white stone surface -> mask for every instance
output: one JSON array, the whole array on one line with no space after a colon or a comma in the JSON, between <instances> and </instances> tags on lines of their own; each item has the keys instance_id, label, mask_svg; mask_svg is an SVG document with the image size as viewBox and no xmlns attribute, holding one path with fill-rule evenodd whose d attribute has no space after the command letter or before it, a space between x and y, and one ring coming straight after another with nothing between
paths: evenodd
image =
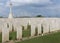
<instances>
[{"instance_id":1,"label":"white stone surface","mask_svg":"<svg viewBox=\"0 0 60 43\"><path fill-rule=\"evenodd\" d=\"M12 3L10 3L10 12L8 18L12 19L13 18L12 7Z\"/></svg>"},{"instance_id":2,"label":"white stone surface","mask_svg":"<svg viewBox=\"0 0 60 43\"><path fill-rule=\"evenodd\" d=\"M43 19L43 33L48 33L49 31L49 27L50 23L49 25L49 19L47 18L48 19Z\"/></svg>"},{"instance_id":3,"label":"white stone surface","mask_svg":"<svg viewBox=\"0 0 60 43\"><path fill-rule=\"evenodd\" d=\"M2 31L3 26L2 28L3 22L0 22L0 34Z\"/></svg>"},{"instance_id":4,"label":"white stone surface","mask_svg":"<svg viewBox=\"0 0 60 43\"><path fill-rule=\"evenodd\" d=\"M55 31L56 29L56 20L55 19L51 19L50 23L51 21L50 26L50 31Z\"/></svg>"},{"instance_id":5,"label":"white stone surface","mask_svg":"<svg viewBox=\"0 0 60 43\"><path fill-rule=\"evenodd\" d=\"M43 22L42 18L40 18L37 25L38 27L38 35L42 33L41 31L42 27L41 26Z\"/></svg>"},{"instance_id":6,"label":"white stone surface","mask_svg":"<svg viewBox=\"0 0 60 43\"><path fill-rule=\"evenodd\" d=\"M7 24L5 23L4 23L2 31L2 42L10 41L9 40L9 28L7 28Z\"/></svg>"},{"instance_id":7,"label":"white stone surface","mask_svg":"<svg viewBox=\"0 0 60 43\"><path fill-rule=\"evenodd\" d=\"M0 18L0 32L4 33L2 35L3 37L2 37L3 38L2 41L8 41L8 38L9 37L8 35L10 30L11 31L12 29L11 28L12 28L12 24L14 26L14 31L17 31L17 39L19 39L19 40L22 39L22 27L21 26L24 26L25 27L25 31L27 29L27 25L29 23L31 25L31 36L34 36L35 35L35 27L38 27L38 34L41 34L41 24L43 24L43 33L48 33L50 31L51 33L52 31L57 31L57 30L60 30L60 18L14 18L14 19ZM7 27L7 23L9 23L9 32ZM4 26L2 27L2 23L4 23ZM5 38L7 39L5 40ZM7 35L7 36L4 35ZM7 37L7 38L6 37Z\"/></svg>"},{"instance_id":8,"label":"white stone surface","mask_svg":"<svg viewBox=\"0 0 60 43\"><path fill-rule=\"evenodd\" d=\"M35 26L33 25L31 25L31 36L34 36L35 34Z\"/></svg>"},{"instance_id":9,"label":"white stone surface","mask_svg":"<svg viewBox=\"0 0 60 43\"><path fill-rule=\"evenodd\" d=\"M21 27L17 27L17 38L18 40L22 39L22 27L20 26Z\"/></svg>"},{"instance_id":10,"label":"white stone surface","mask_svg":"<svg viewBox=\"0 0 60 43\"><path fill-rule=\"evenodd\" d=\"M59 18L56 18L56 30L60 30L60 22Z\"/></svg>"},{"instance_id":11,"label":"white stone surface","mask_svg":"<svg viewBox=\"0 0 60 43\"><path fill-rule=\"evenodd\" d=\"M38 35L41 34L41 24L39 24L38 27Z\"/></svg>"},{"instance_id":12,"label":"white stone surface","mask_svg":"<svg viewBox=\"0 0 60 43\"><path fill-rule=\"evenodd\" d=\"M21 20L20 18L20 22L23 24L20 25L24 26L25 31L27 29L27 25L29 20L28 18L22 18Z\"/></svg>"}]
</instances>

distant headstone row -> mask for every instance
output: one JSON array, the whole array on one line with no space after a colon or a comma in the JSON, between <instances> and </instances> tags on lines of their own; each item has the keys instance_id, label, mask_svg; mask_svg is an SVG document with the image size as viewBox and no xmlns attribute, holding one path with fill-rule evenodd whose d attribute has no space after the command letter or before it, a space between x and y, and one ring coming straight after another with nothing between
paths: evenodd
<instances>
[{"instance_id":1,"label":"distant headstone row","mask_svg":"<svg viewBox=\"0 0 60 43\"><path fill-rule=\"evenodd\" d=\"M17 40L19 40L23 38L22 35L22 27L23 25L26 31L27 27L27 24L31 25L31 37L35 35L35 30L37 26L37 29L38 33L37 31L38 35L51 32L54 31L60 30L60 18L17 18L15 19L10 19L12 20L8 19L1 19L0 22L0 32L2 32L2 42L10 41L9 40L9 32L10 32L14 29L15 32L16 30L17 34L17 38L16 36ZM15 28L12 28L13 27Z\"/></svg>"}]
</instances>

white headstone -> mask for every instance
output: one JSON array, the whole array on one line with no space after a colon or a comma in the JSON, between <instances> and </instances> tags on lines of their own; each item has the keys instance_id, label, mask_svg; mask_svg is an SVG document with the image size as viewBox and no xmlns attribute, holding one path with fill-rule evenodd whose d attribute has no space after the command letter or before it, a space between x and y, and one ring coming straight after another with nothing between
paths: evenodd
<instances>
[{"instance_id":1,"label":"white headstone","mask_svg":"<svg viewBox=\"0 0 60 43\"><path fill-rule=\"evenodd\" d=\"M2 24L3 22L0 22L0 34L2 31L2 27L3 29Z\"/></svg>"},{"instance_id":2,"label":"white headstone","mask_svg":"<svg viewBox=\"0 0 60 43\"><path fill-rule=\"evenodd\" d=\"M9 40L9 28L7 28L7 24L5 22L3 26L4 28L2 30L2 42L10 41Z\"/></svg>"},{"instance_id":3,"label":"white headstone","mask_svg":"<svg viewBox=\"0 0 60 43\"><path fill-rule=\"evenodd\" d=\"M56 31L56 21L53 19L51 19L50 28L51 33L52 31Z\"/></svg>"},{"instance_id":4,"label":"white headstone","mask_svg":"<svg viewBox=\"0 0 60 43\"><path fill-rule=\"evenodd\" d=\"M42 27L43 19L42 18L38 19L38 20L37 24L38 23L37 27L38 25L38 35L42 33L42 31L41 33Z\"/></svg>"},{"instance_id":5,"label":"white headstone","mask_svg":"<svg viewBox=\"0 0 60 43\"><path fill-rule=\"evenodd\" d=\"M60 24L59 19L56 19L56 24L55 22L56 28L56 30L60 30L60 29L59 26L60 28L59 22Z\"/></svg>"},{"instance_id":6,"label":"white headstone","mask_svg":"<svg viewBox=\"0 0 60 43\"><path fill-rule=\"evenodd\" d=\"M17 40L21 40L22 38L22 27L21 26L17 26Z\"/></svg>"},{"instance_id":7,"label":"white headstone","mask_svg":"<svg viewBox=\"0 0 60 43\"><path fill-rule=\"evenodd\" d=\"M31 25L31 36L34 36L35 34L35 26L33 25Z\"/></svg>"},{"instance_id":8,"label":"white headstone","mask_svg":"<svg viewBox=\"0 0 60 43\"><path fill-rule=\"evenodd\" d=\"M42 23L38 24L38 35L41 34L41 24Z\"/></svg>"},{"instance_id":9,"label":"white headstone","mask_svg":"<svg viewBox=\"0 0 60 43\"><path fill-rule=\"evenodd\" d=\"M46 18L43 22L43 33L48 33L49 31L49 20L47 19Z\"/></svg>"}]
</instances>

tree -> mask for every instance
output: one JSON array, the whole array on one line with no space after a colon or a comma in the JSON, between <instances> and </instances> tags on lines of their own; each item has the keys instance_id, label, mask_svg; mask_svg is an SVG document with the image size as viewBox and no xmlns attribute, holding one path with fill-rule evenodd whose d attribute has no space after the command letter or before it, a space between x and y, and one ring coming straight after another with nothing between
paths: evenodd
<instances>
[{"instance_id":1,"label":"tree","mask_svg":"<svg viewBox=\"0 0 60 43\"><path fill-rule=\"evenodd\" d=\"M0 18L3 18L1 15Z\"/></svg>"},{"instance_id":2,"label":"tree","mask_svg":"<svg viewBox=\"0 0 60 43\"><path fill-rule=\"evenodd\" d=\"M38 15L35 17L44 17L42 15Z\"/></svg>"}]
</instances>

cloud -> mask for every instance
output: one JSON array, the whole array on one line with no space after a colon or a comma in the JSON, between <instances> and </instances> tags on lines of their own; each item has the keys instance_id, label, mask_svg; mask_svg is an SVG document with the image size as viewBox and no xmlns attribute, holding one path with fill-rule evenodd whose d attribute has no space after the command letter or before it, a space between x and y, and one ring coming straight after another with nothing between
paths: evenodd
<instances>
[{"instance_id":1,"label":"cloud","mask_svg":"<svg viewBox=\"0 0 60 43\"><path fill-rule=\"evenodd\" d=\"M13 7L13 13L16 17L16 15L19 16L24 16L22 15L26 16L29 15L27 16L32 16L37 15L41 13L42 15L49 16L56 16L56 14L59 15L60 13L60 3L59 5L55 4L54 5L54 1L46 0L11 0L11 1L13 5L13 6L17 6L18 7ZM5 1L7 2L3 5L2 1L0 4L0 11L1 9L0 14L8 15L9 13L8 14L9 10L8 12L9 9L6 7L5 9L4 5L6 4L7 5L5 6L9 6L10 1ZM27 4L29 5L26 5ZM23 5L25 6L22 6ZM1 6L2 6L2 7L1 8ZM3 12L4 12L4 13L3 14Z\"/></svg>"},{"instance_id":2,"label":"cloud","mask_svg":"<svg viewBox=\"0 0 60 43\"><path fill-rule=\"evenodd\" d=\"M42 8L49 9L56 9L60 10L60 5L53 5L44 7Z\"/></svg>"},{"instance_id":3,"label":"cloud","mask_svg":"<svg viewBox=\"0 0 60 43\"><path fill-rule=\"evenodd\" d=\"M11 0L11 1L14 7L15 6L28 4L41 4L52 3L50 0ZM6 5L9 5L9 1L7 1Z\"/></svg>"},{"instance_id":4,"label":"cloud","mask_svg":"<svg viewBox=\"0 0 60 43\"><path fill-rule=\"evenodd\" d=\"M1 6L0 7L0 15L1 17L4 13L5 16L6 11L5 13L5 8Z\"/></svg>"},{"instance_id":5,"label":"cloud","mask_svg":"<svg viewBox=\"0 0 60 43\"><path fill-rule=\"evenodd\" d=\"M50 2L50 0L11 0L12 2L23 3L43 3Z\"/></svg>"}]
</instances>

